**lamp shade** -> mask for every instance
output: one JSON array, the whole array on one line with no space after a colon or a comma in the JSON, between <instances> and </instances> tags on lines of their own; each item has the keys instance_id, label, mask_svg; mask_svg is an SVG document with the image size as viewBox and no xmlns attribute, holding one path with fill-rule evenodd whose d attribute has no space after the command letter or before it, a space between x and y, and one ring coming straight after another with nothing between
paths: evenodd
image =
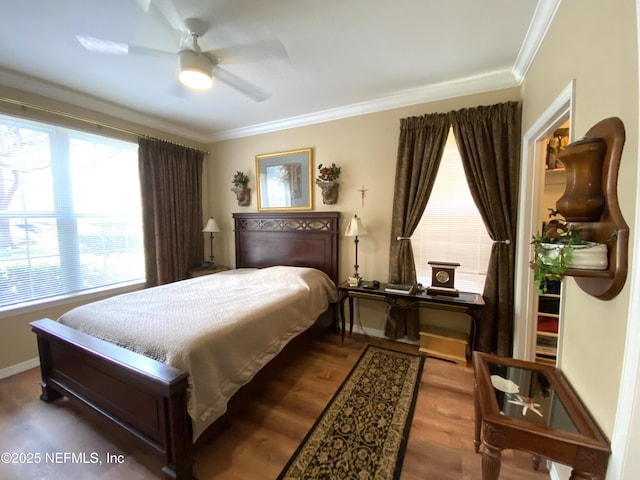
<instances>
[{"instance_id":1,"label":"lamp shade","mask_svg":"<svg viewBox=\"0 0 640 480\"><path fill-rule=\"evenodd\" d=\"M354 216L346 227L345 236L349 237L366 235L368 232L364 227L362 223L360 218L355 215Z\"/></svg>"},{"instance_id":2,"label":"lamp shade","mask_svg":"<svg viewBox=\"0 0 640 480\"><path fill-rule=\"evenodd\" d=\"M213 87L213 82L211 72L211 65L206 57L192 50L184 50L179 53L180 72L179 79L182 84L190 88L198 90L205 90Z\"/></svg>"},{"instance_id":3,"label":"lamp shade","mask_svg":"<svg viewBox=\"0 0 640 480\"><path fill-rule=\"evenodd\" d=\"M211 217L208 221L204 228L201 232L219 232L221 231L213 217Z\"/></svg>"}]
</instances>

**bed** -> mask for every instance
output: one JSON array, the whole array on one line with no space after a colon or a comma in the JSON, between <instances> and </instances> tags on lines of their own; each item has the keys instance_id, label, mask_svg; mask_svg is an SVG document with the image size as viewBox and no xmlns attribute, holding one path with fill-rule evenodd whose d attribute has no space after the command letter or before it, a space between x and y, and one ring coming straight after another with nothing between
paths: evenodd
<instances>
[{"instance_id":1,"label":"bed","mask_svg":"<svg viewBox=\"0 0 640 480\"><path fill-rule=\"evenodd\" d=\"M128 343L101 331L82 331L78 318L104 315L97 304L81 307L81 314L65 314L65 324L46 318L30 324L37 337L42 378L42 400L49 403L63 396L78 401L129 432L137 439L164 457L164 478L193 479L192 456L194 441L224 410L229 397L253 377L255 357L260 357L260 365L272 360L291 339L310 327L321 310L336 311L326 303L338 298L329 296L306 314L297 314L298 305L287 314L278 313L281 304L310 303L309 299L285 300L284 287L270 286L275 274L284 275L289 285L312 278L311 283L318 282L315 270L321 271L334 289L338 279L338 212L270 213L233 214L235 227L236 275L220 273L126 295L118 301L118 296L105 301L108 311L141 311L145 316L141 322L160 328L154 323L166 308L159 306L158 297L178 296L171 303L177 305L176 310L190 312L165 329L164 336L174 337L162 351L146 342L146 336L138 331L133 335L139 340L127 349L119 345ZM283 328L279 338L267 340L267 347L254 345L254 340L246 341L253 346L235 363L244 366L230 384L220 381L220 392L208 384L203 387L198 377L214 376L212 371L228 369L229 353L221 355L225 364L221 367L213 361L215 354L209 349L208 358L198 349L191 355L177 354L172 344L206 343L191 336L190 318L197 318L187 305L204 305L204 311L218 311L209 301L207 293L217 284L227 293L220 297L229 314L224 317L221 330L226 332L231 324L229 317L244 325L241 336L273 317L307 317L302 323ZM196 398L215 398L214 405L197 406L193 401L194 384L200 394ZM192 357L205 358L204 364L194 369L191 365ZM227 308L242 298L247 309ZM294 280L286 276L293 273L302 273L303 280ZM249 280L264 285L257 290L249 285ZM298 298L309 286L294 289ZM222 343L229 342L228 337L223 336ZM263 312L264 320L256 315Z\"/></svg>"}]
</instances>

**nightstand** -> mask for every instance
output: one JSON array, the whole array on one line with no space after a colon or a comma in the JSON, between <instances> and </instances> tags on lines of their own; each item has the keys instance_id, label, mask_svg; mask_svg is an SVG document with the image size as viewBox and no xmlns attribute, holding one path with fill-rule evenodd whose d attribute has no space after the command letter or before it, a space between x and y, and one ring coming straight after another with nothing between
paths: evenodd
<instances>
[{"instance_id":1,"label":"nightstand","mask_svg":"<svg viewBox=\"0 0 640 480\"><path fill-rule=\"evenodd\" d=\"M187 271L187 278L192 278L201 276L206 275L213 274L229 270L230 268L227 266L218 265L212 268L202 267L196 267L192 268Z\"/></svg>"}]
</instances>

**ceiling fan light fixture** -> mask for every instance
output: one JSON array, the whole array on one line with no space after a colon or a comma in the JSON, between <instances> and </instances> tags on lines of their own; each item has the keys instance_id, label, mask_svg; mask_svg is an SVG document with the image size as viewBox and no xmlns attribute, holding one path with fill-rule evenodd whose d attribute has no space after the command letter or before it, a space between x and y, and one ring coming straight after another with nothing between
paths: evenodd
<instances>
[{"instance_id":1,"label":"ceiling fan light fixture","mask_svg":"<svg viewBox=\"0 0 640 480\"><path fill-rule=\"evenodd\" d=\"M179 74L179 79L182 84L190 88L198 90L206 90L212 88L213 84L213 80L210 76L203 72L198 70L188 70L184 69Z\"/></svg>"},{"instance_id":2,"label":"ceiling fan light fixture","mask_svg":"<svg viewBox=\"0 0 640 480\"><path fill-rule=\"evenodd\" d=\"M179 53L180 68L179 77L180 82L189 88L200 90L204 90L212 88L213 82L210 63L206 57L191 50L184 50Z\"/></svg>"}]
</instances>

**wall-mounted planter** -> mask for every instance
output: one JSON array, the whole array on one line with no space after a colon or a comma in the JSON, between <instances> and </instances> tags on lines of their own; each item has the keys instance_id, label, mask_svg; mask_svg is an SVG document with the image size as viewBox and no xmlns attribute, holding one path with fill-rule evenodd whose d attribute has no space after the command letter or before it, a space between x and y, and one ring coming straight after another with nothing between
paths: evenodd
<instances>
[{"instance_id":1,"label":"wall-mounted planter","mask_svg":"<svg viewBox=\"0 0 640 480\"><path fill-rule=\"evenodd\" d=\"M567 266L569 269L592 270L607 270L608 266L608 249L606 244L590 242L586 245L576 245L574 248L571 261L567 262Z\"/></svg>"},{"instance_id":2,"label":"wall-mounted planter","mask_svg":"<svg viewBox=\"0 0 640 480\"><path fill-rule=\"evenodd\" d=\"M235 193L237 198L238 206L249 206L251 198L251 189L247 187L241 188L235 187L230 189Z\"/></svg>"},{"instance_id":3,"label":"wall-mounted planter","mask_svg":"<svg viewBox=\"0 0 640 480\"><path fill-rule=\"evenodd\" d=\"M606 244L602 244L591 242L584 245L572 245L573 250L571 256L571 260L565 262L568 269L589 270L607 270L608 266L608 249ZM541 260L546 264L551 265L562 255L562 250L565 246L560 244L542 243L541 246L544 250L544 255L541 256Z\"/></svg>"},{"instance_id":4,"label":"wall-mounted planter","mask_svg":"<svg viewBox=\"0 0 640 480\"><path fill-rule=\"evenodd\" d=\"M321 188L322 192L323 203L326 205L333 205L337 203L339 190L339 182L317 182L317 185Z\"/></svg>"},{"instance_id":5,"label":"wall-mounted planter","mask_svg":"<svg viewBox=\"0 0 640 480\"><path fill-rule=\"evenodd\" d=\"M608 248L607 268L601 270L572 267L564 274L574 277L576 282L586 293L603 300L612 299L619 293L625 284L628 268L628 248L629 228L623 217L618 203L617 184L620 161L625 140L625 132L623 122L618 118L608 118L597 123L587 132L584 138L567 146L559 155L559 160L573 166L573 174L567 173L567 185L565 193L557 203L556 208L564 215L563 210L569 218L565 217L574 228L580 229L583 239L597 243L605 244ZM595 218L593 212L582 214L586 199L595 191L593 198L597 198L600 189L604 198L604 206L596 208L600 211L599 217ZM586 185L598 181L601 185ZM584 193L576 196L576 191ZM594 204L602 202L596 199ZM606 148L602 148L603 142Z\"/></svg>"},{"instance_id":6,"label":"wall-mounted planter","mask_svg":"<svg viewBox=\"0 0 640 480\"><path fill-rule=\"evenodd\" d=\"M598 222L602 214L605 204L602 182L604 156L607 148L606 142L601 138L583 138L571 144L571 149L565 154L561 152L562 162L565 166L566 178L566 189L563 195L556 203L556 210L564 217L567 222Z\"/></svg>"}]
</instances>

